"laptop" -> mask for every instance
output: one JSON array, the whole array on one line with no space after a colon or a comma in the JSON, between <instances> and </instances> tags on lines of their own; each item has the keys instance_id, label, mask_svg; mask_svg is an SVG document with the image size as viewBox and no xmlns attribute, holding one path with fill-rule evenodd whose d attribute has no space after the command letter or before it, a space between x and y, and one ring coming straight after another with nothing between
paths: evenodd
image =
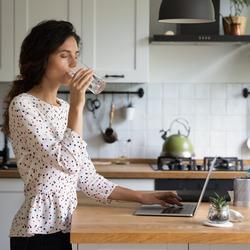
<instances>
[{"instance_id":1,"label":"laptop","mask_svg":"<svg viewBox=\"0 0 250 250\"><path fill-rule=\"evenodd\" d=\"M209 179L214 167L217 157L214 157L214 158L210 165L209 171L203 186L199 199L197 203L184 203L183 206L171 205L165 206L167 207L161 207L163 206L157 204L153 205L143 205L139 207L139 208L135 210L134 215L155 216L164 216L185 217L190 217L194 216L196 211L197 211L199 206L201 202L207 186Z\"/></svg>"}]
</instances>

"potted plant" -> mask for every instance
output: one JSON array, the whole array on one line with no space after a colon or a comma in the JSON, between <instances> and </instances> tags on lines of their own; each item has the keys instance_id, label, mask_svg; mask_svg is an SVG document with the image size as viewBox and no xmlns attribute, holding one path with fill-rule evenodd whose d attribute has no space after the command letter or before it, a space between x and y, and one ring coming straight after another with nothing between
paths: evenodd
<instances>
[{"instance_id":1,"label":"potted plant","mask_svg":"<svg viewBox=\"0 0 250 250\"><path fill-rule=\"evenodd\" d=\"M210 204L208 214L208 218L211 223L224 223L229 221L229 207L228 203L225 198L226 197L220 196L216 193L215 194L213 197L209 197L210 199Z\"/></svg>"},{"instance_id":2,"label":"potted plant","mask_svg":"<svg viewBox=\"0 0 250 250\"><path fill-rule=\"evenodd\" d=\"M246 28L247 18L246 16L241 16L241 14L244 8L250 5L250 0L230 0L230 15L225 17L223 17L223 23L224 33L227 35L244 35L245 33Z\"/></svg>"}]
</instances>

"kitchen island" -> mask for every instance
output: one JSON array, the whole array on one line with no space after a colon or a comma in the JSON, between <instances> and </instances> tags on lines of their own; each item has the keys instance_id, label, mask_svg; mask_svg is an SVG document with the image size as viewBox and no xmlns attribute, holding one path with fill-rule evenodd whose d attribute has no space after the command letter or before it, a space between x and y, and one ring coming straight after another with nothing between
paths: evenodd
<instances>
[{"instance_id":1,"label":"kitchen island","mask_svg":"<svg viewBox=\"0 0 250 250\"><path fill-rule=\"evenodd\" d=\"M250 249L250 208L230 207L244 214L244 221L235 223L232 228L217 228L204 226L202 222L206 219L208 208L208 203L202 203L199 209L194 217L168 217L146 216L134 216L133 211L140 205L137 203L113 202L109 205L99 204L79 194L79 201L78 206L73 216L71 235L71 242L78 245L91 243L100 244L138 244L138 248L140 244L180 244L184 247L180 249L195 249L196 244L201 244L205 246L210 245L207 249L216 249L217 244L239 244L236 249ZM215 244L213 248L210 244Z\"/></svg>"}]
</instances>

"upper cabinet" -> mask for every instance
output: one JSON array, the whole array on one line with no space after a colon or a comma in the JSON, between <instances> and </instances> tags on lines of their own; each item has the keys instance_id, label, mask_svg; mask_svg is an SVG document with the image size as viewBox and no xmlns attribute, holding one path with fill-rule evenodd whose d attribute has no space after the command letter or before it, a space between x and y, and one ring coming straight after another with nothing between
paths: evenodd
<instances>
[{"instance_id":1,"label":"upper cabinet","mask_svg":"<svg viewBox=\"0 0 250 250\"><path fill-rule=\"evenodd\" d=\"M17 74L19 70L18 67L18 63L21 45L23 40L32 27L44 20L54 19L57 20L64 20L71 21L70 17L74 15L71 13L74 8L74 4L81 1L73 0L52 0L54 1L48 0L15 0L14 10L15 18L15 59L14 57L15 63L15 73Z\"/></svg>"},{"instance_id":2,"label":"upper cabinet","mask_svg":"<svg viewBox=\"0 0 250 250\"><path fill-rule=\"evenodd\" d=\"M83 0L82 9L82 61L89 66L94 68L97 74L102 77L108 82L148 82L149 78L148 74L149 72L148 46L149 28L149 0Z\"/></svg>"},{"instance_id":3,"label":"upper cabinet","mask_svg":"<svg viewBox=\"0 0 250 250\"><path fill-rule=\"evenodd\" d=\"M4 82L6 81L13 80L14 76L13 66L14 58L13 47L14 49L14 28L13 24L14 20L13 7L13 0L0 0L0 82Z\"/></svg>"},{"instance_id":4,"label":"upper cabinet","mask_svg":"<svg viewBox=\"0 0 250 250\"><path fill-rule=\"evenodd\" d=\"M82 39L82 61L87 65L95 70L98 75L104 77L109 82L147 82L149 79L148 39L149 35L149 0L52 0L14 0L14 17L2 9L9 9L10 13L12 6L2 8L1 14L4 14L4 23L0 24L2 27L1 31L9 37L4 36L5 46L0 45L5 48L9 46L9 41L13 41L8 26L14 19L15 32L14 49L9 49L15 54L10 58L12 65L14 56L14 73L18 74L18 63L21 44L28 31L39 22L46 19L67 20L73 23ZM6 80L13 80L13 73L7 71ZM5 5L11 5L12 1L6 0L2 0ZM4 51L6 55L5 57L9 56L10 52Z\"/></svg>"}]
</instances>

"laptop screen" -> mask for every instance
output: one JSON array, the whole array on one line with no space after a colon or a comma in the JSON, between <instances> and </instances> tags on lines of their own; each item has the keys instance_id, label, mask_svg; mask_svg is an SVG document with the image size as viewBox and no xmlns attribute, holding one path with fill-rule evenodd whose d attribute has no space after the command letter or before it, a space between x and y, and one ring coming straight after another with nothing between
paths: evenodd
<instances>
[{"instance_id":1,"label":"laptop screen","mask_svg":"<svg viewBox=\"0 0 250 250\"><path fill-rule=\"evenodd\" d=\"M196 209L195 208L195 212L197 211L198 207L199 207L205 192L207 186L212 172L214 168L214 167L217 157L213 157L215 158L213 159L209 168L209 171L204 184L199 198Z\"/></svg>"}]
</instances>

